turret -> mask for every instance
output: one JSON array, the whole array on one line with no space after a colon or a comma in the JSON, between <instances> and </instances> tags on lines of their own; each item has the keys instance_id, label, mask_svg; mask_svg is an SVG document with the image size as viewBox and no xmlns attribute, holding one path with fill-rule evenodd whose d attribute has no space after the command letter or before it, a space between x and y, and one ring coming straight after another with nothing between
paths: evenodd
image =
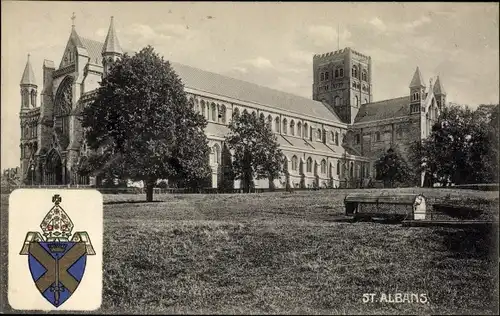
<instances>
[{"instance_id":1,"label":"turret","mask_svg":"<svg viewBox=\"0 0 500 316\"><path fill-rule=\"evenodd\" d=\"M117 60L123 55L123 51L121 47L117 36L115 31L113 17L111 19L109 29L103 46L102 53L103 60L102 62L104 70L103 77L107 75L112 64Z\"/></svg>"},{"instance_id":2,"label":"turret","mask_svg":"<svg viewBox=\"0 0 500 316\"><path fill-rule=\"evenodd\" d=\"M440 109L445 105L446 101L446 93L440 80L439 76L437 76L437 78L433 88L433 92L435 96L437 103L437 104Z\"/></svg>"},{"instance_id":3,"label":"turret","mask_svg":"<svg viewBox=\"0 0 500 316\"><path fill-rule=\"evenodd\" d=\"M409 86L410 90L410 113L419 113L421 108L421 103L425 97L425 88L424 81L421 74L419 67L417 67L414 74Z\"/></svg>"},{"instance_id":4,"label":"turret","mask_svg":"<svg viewBox=\"0 0 500 316\"><path fill-rule=\"evenodd\" d=\"M30 56L28 53L28 59L20 82L21 94L21 112L24 112L31 108L36 107L37 89L37 85L35 79L34 72L30 60Z\"/></svg>"}]
</instances>

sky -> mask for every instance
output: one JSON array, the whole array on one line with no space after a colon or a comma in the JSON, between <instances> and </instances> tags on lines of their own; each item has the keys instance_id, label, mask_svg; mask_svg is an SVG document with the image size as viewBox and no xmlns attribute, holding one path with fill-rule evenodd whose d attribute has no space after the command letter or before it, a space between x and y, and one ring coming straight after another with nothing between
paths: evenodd
<instances>
[{"instance_id":1,"label":"sky","mask_svg":"<svg viewBox=\"0 0 500 316\"><path fill-rule=\"evenodd\" d=\"M409 95L408 85L418 65L426 83L438 74L447 94L447 101L476 107L480 104L499 103L499 5L495 3L391 3L264 2L107 2L1 1L1 169L19 166L19 142L20 136L19 111L21 102L19 84L29 53L40 93L42 86L42 65L44 59L53 60L58 67L71 30L71 15L75 13L75 27L80 36L104 42L109 25L110 17L114 15L115 27L122 47L128 50L138 50L149 44L167 59L310 98L312 94L312 58L314 54L330 52L339 48L350 47L372 58L372 80L374 101Z\"/></svg>"}]
</instances>

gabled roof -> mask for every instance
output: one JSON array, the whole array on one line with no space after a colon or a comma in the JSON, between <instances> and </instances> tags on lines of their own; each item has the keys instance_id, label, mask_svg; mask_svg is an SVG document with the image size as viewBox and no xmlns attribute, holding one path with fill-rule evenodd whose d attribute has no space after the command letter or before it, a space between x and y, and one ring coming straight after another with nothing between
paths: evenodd
<instances>
[{"instance_id":1,"label":"gabled roof","mask_svg":"<svg viewBox=\"0 0 500 316\"><path fill-rule=\"evenodd\" d=\"M75 28L73 26L70 36L70 40L73 42L76 47L84 47L81 41L81 39L79 35L77 33Z\"/></svg>"},{"instance_id":2,"label":"gabled roof","mask_svg":"<svg viewBox=\"0 0 500 316\"><path fill-rule=\"evenodd\" d=\"M115 31L113 17L111 17L111 19L109 29L102 49L102 53L115 53L122 54L123 52L122 48L121 47L117 36Z\"/></svg>"},{"instance_id":3,"label":"gabled roof","mask_svg":"<svg viewBox=\"0 0 500 316\"><path fill-rule=\"evenodd\" d=\"M446 93L440 81L440 79L438 75L437 78L433 88L433 91L435 95L440 95L438 94L446 95Z\"/></svg>"},{"instance_id":4,"label":"gabled roof","mask_svg":"<svg viewBox=\"0 0 500 316\"><path fill-rule=\"evenodd\" d=\"M256 84L233 78L174 62L170 62L171 66L181 79L185 87L239 100L277 108L299 114L305 114L313 117L341 123L341 121L336 114L321 102L277 90L261 86ZM104 44L87 38L80 37L82 44L88 51L91 63L95 64L102 65L102 58L101 54ZM125 49L124 53L134 54L133 52Z\"/></svg>"},{"instance_id":5,"label":"gabled roof","mask_svg":"<svg viewBox=\"0 0 500 316\"><path fill-rule=\"evenodd\" d=\"M28 55L27 63L26 64L20 83L22 85L36 85L36 82L33 69L30 60L30 55Z\"/></svg>"},{"instance_id":6,"label":"gabled roof","mask_svg":"<svg viewBox=\"0 0 500 316\"><path fill-rule=\"evenodd\" d=\"M361 105L358 113L355 119L354 123L362 123L386 119L395 118L401 117L409 115L409 96L405 96L403 97L397 98L380 101Z\"/></svg>"},{"instance_id":7,"label":"gabled roof","mask_svg":"<svg viewBox=\"0 0 500 316\"><path fill-rule=\"evenodd\" d=\"M420 73L419 67L417 67L414 74L411 82L409 87L411 88L418 87L425 87L424 82L422 78L421 71Z\"/></svg>"},{"instance_id":8,"label":"gabled roof","mask_svg":"<svg viewBox=\"0 0 500 316\"><path fill-rule=\"evenodd\" d=\"M102 54L101 54L103 46L103 44L104 43L93 40L82 37L80 37L82 44L87 50L90 59L90 63L100 65L102 65Z\"/></svg>"},{"instance_id":9,"label":"gabled roof","mask_svg":"<svg viewBox=\"0 0 500 316\"><path fill-rule=\"evenodd\" d=\"M304 114L319 118L336 122L340 122L339 118L322 103L318 101L265 87L252 83L240 80L214 73L174 62L171 62L172 67L179 76L186 87L222 96L233 98L238 100L260 104L261 105L270 106L300 114Z\"/></svg>"}]
</instances>

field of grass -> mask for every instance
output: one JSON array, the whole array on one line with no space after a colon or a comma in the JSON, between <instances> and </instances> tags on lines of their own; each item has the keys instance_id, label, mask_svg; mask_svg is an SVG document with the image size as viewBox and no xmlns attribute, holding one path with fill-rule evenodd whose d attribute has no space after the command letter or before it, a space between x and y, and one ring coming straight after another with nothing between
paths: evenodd
<instances>
[{"instance_id":1,"label":"field of grass","mask_svg":"<svg viewBox=\"0 0 500 316\"><path fill-rule=\"evenodd\" d=\"M498 306L498 271L497 232L450 228L407 228L395 225L366 222L350 223L334 221L344 213L343 200L349 190L326 190L312 192L215 195L157 195L153 203L144 203L145 195L105 195L104 200L104 295L101 313L124 313L313 314L496 314ZM481 202L498 221L498 192L483 192L463 190L434 190L422 191L431 201L445 199L467 204ZM363 293L389 294L402 293L426 294L429 303L363 303ZM6 222L8 196L2 196L2 302L6 302L6 262L7 257ZM419 188L401 190L422 192Z\"/></svg>"}]
</instances>

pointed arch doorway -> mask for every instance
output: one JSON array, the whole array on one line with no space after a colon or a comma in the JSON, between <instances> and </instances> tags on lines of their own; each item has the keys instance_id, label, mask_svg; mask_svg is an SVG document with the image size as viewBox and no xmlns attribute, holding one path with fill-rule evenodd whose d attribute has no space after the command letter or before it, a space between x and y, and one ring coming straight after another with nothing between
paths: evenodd
<instances>
[{"instance_id":1,"label":"pointed arch doorway","mask_svg":"<svg viewBox=\"0 0 500 316\"><path fill-rule=\"evenodd\" d=\"M61 157L59 153L54 149L48 153L46 160L46 184L51 185L59 185L64 184L63 179L63 167Z\"/></svg>"}]
</instances>

